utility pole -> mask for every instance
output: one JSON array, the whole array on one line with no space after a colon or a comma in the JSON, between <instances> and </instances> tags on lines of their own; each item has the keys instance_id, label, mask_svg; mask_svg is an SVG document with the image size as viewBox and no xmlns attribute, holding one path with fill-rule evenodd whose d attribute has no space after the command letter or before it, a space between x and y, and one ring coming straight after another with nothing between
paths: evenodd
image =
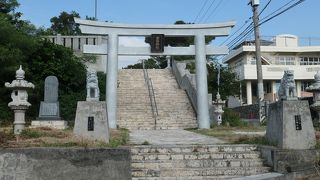
<instances>
[{"instance_id":1,"label":"utility pole","mask_svg":"<svg viewBox=\"0 0 320 180\"><path fill-rule=\"evenodd\" d=\"M264 113L263 107L264 103L264 92L263 83L262 72L261 55L260 42L259 23L259 15L258 10L259 4L259 0L251 0L251 4L253 12L254 33L255 35L255 46L256 52L255 50L256 60L257 78L258 84L257 82L257 87L259 103L259 117L260 123L263 119Z\"/></svg>"},{"instance_id":2,"label":"utility pole","mask_svg":"<svg viewBox=\"0 0 320 180\"><path fill-rule=\"evenodd\" d=\"M95 20L97 20L97 0L95 0Z\"/></svg>"}]
</instances>

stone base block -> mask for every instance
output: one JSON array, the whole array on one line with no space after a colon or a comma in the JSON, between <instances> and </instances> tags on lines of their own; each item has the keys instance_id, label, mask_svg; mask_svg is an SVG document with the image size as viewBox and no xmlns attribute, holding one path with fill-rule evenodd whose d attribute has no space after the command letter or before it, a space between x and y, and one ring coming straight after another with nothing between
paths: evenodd
<instances>
[{"instance_id":1,"label":"stone base block","mask_svg":"<svg viewBox=\"0 0 320 180\"><path fill-rule=\"evenodd\" d=\"M279 101L269 105L269 115L267 125L267 129L266 136L268 140L276 144L279 148L284 149L313 149L316 143L314 127L313 127L308 101L301 101L297 100L287 101Z\"/></svg>"},{"instance_id":2,"label":"stone base block","mask_svg":"<svg viewBox=\"0 0 320 180\"><path fill-rule=\"evenodd\" d=\"M79 101L77 105L77 108L74 128L73 132L77 135L86 138L94 140L98 140L103 141L107 143L109 142L109 130L107 117L106 112L106 103L101 101L102 102L96 101Z\"/></svg>"},{"instance_id":3,"label":"stone base block","mask_svg":"<svg viewBox=\"0 0 320 180\"><path fill-rule=\"evenodd\" d=\"M31 123L31 128L43 127L47 127L55 129L64 129L68 128L67 121L61 120L33 120Z\"/></svg>"}]
</instances>

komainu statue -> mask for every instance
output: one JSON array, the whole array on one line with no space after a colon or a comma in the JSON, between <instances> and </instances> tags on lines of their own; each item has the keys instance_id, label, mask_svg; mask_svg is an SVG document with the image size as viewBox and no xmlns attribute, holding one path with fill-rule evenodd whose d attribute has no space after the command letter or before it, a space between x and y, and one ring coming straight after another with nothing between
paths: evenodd
<instances>
[{"instance_id":1,"label":"komainu statue","mask_svg":"<svg viewBox=\"0 0 320 180\"><path fill-rule=\"evenodd\" d=\"M294 71L290 70L285 70L284 73L282 80L281 78L280 88L279 86L278 94L279 100L297 100L296 87L294 77Z\"/></svg>"},{"instance_id":2,"label":"komainu statue","mask_svg":"<svg viewBox=\"0 0 320 180\"><path fill-rule=\"evenodd\" d=\"M88 70L87 73L87 87L86 85L87 91L87 96L86 101L99 101L99 90L97 74L95 70Z\"/></svg>"}]
</instances>

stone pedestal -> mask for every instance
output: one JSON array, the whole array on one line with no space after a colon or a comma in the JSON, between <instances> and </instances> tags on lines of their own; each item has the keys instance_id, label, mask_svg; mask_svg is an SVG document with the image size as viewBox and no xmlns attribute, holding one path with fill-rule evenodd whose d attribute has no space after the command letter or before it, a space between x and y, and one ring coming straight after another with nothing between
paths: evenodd
<instances>
[{"instance_id":1,"label":"stone pedestal","mask_svg":"<svg viewBox=\"0 0 320 180\"><path fill-rule=\"evenodd\" d=\"M30 128L47 127L55 129L60 129L62 130L68 128L67 121L61 120L33 120L31 124L31 127Z\"/></svg>"},{"instance_id":2,"label":"stone pedestal","mask_svg":"<svg viewBox=\"0 0 320 180\"><path fill-rule=\"evenodd\" d=\"M20 109L13 109L14 113L14 134L20 134L25 127L25 110L26 112L27 108L22 108Z\"/></svg>"},{"instance_id":3,"label":"stone pedestal","mask_svg":"<svg viewBox=\"0 0 320 180\"><path fill-rule=\"evenodd\" d=\"M307 101L301 101L295 100L289 101L283 100L285 101L280 101L270 104L269 109L269 116L267 124L267 129L266 136L269 141L275 143L279 147L283 149L311 149L315 147L316 140L315 139L315 133L311 118L309 106Z\"/></svg>"},{"instance_id":4,"label":"stone pedestal","mask_svg":"<svg viewBox=\"0 0 320 180\"><path fill-rule=\"evenodd\" d=\"M108 143L109 141L109 129L106 111L106 103L102 101L101 102L97 101L79 101L77 105L77 109L74 128L73 133L81 137L88 138L86 139L99 140Z\"/></svg>"}]
</instances>

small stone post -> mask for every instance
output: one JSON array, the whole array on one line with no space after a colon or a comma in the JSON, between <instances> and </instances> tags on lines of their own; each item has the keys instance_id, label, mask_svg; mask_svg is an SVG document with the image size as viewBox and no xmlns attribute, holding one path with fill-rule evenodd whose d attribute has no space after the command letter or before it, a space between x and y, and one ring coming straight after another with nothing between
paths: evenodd
<instances>
[{"instance_id":1,"label":"small stone post","mask_svg":"<svg viewBox=\"0 0 320 180\"><path fill-rule=\"evenodd\" d=\"M311 85L305 89L307 90L305 91L312 92L313 94L313 102L314 102L310 107L318 113L318 120L316 124L319 125L320 125L320 71L318 71L315 75L314 77L316 82Z\"/></svg>"},{"instance_id":2,"label":"small stone post","mask_svg":"<svg viewBox=\"0 0 320 180\"><path fill-rule=\"evenodd\" d=\"M16 71L16 80L13 80L11 84L7 82L5 83L5 87L12 89L12 91L11 95L12 101L8 105L14 112L14 134L20 134L23 129L24 129L25 125L25 112L31 104L27 101L28 99L27 89L30 88L34 88L33 84L25 80L24 81L25 73L22 69L22 67L20 64L20 68Z\"/></svg>"},{"instance_id":3,"label":"small stone post","mask_svg":"<svg viewBox=\"0 0 320 180\"><path fill-rule=\"evenodd\" d=\"M222 108L223 108L223 106L225 103L225 101L221 99L219 92L218 92L216 96L216 101L213 101L214 109L214 121L215 121L214 123L218 125L220 125L222 122L222 116L223 112L224 112Z\"/></svg>"}]
</instances>

